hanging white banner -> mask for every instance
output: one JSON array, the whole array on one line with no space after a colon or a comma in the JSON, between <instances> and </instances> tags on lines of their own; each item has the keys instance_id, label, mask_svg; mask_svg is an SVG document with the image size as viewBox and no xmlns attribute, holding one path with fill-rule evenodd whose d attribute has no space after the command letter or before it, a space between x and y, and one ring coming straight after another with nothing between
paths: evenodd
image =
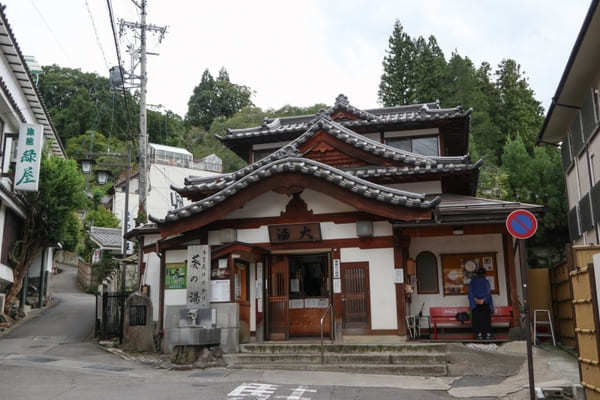
<instances>
[{"instance_id":1,"label":"hanging white banner","mask_svg":"<svg viewBox=\"0 0 600 400\"><path fill-rule=\"evenodd\" d=\"M38 191L40 166L42 154L41 155L43 140L43 126L38 124L22 124L19 131L19 135L14 183L14 189L22 191Z\"/></svg>"}]
</instances>

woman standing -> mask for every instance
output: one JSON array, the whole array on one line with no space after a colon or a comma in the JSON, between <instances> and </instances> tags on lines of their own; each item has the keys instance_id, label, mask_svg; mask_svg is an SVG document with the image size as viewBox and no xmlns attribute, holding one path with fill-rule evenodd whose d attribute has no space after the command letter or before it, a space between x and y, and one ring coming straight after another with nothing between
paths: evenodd
<instances>
[{"instance_id":1,"label":"woman standing","mask_svg":"<svg viewBox=\"0 0 600 400\"><path fill-rule=\"evenodd\" d=\"M471 280L469 288L469 297L470 309L472 313L472 327L476 335L476 340L492 340L491 316L494 311L490 285L485 276L485 269L480 267L477 271L475 277Z\"/></svg>"}]
</instances>

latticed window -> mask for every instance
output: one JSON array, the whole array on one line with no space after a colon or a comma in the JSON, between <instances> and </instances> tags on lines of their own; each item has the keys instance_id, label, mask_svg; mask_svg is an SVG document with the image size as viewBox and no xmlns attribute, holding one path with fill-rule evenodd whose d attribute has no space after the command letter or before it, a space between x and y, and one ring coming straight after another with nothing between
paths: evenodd
<instances>
[{"instance_id":1,"label":"latticed window","mask_svg":"<svg viewBox=\"0 0 600 400\"><path fill-rule=\"evenodd\" d=\"M420 294L435 294L439 293L438 274L437 261L436 257L433 253L426 251L419 254L416 259L417 285L417 292Z\"/></svg>"}]
</instances>

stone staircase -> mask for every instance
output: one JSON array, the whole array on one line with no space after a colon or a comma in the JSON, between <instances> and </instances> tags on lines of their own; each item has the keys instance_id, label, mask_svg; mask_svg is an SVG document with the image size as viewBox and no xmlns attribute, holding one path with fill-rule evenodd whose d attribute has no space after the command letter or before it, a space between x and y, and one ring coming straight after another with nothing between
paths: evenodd
<instances>
[{"instance_id":1,"label":"stone staircase","mask_svg":"<svg viewBox=\"0 0 600 400\"><path fill-rule=\"evenodd\" d=\"M241 353L224 355L229 368L294 370L350 372L359 373L405 375L432 376L447 376L447 370L446 344L328 344L324 344L324 364L321 363L320 344L266 343L264 344L249 344L241 345Z\"/></svg>"}]
</instances>

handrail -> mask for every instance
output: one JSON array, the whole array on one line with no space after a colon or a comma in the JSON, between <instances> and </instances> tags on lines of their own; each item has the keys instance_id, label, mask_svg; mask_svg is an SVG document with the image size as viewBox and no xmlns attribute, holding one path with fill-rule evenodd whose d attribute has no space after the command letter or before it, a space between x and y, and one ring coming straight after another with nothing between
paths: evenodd
<instances>
[{"instance_id":1,"label":"handrail","mask_svg":"<svg viewBox=\"0 0 600 400\"><path fill-rule=\"evenodd\" d=\"M320 343L321 349L320 347L321 357L321 364L324 364L324 352L323 333L323 325L325 318L331 309L331 314L333 317L334 311L334 307L333 302L331 302L323 314L320 320ZM333 329L333 326L330 326L330 329Z\"/></svg>"}]
</instances>

